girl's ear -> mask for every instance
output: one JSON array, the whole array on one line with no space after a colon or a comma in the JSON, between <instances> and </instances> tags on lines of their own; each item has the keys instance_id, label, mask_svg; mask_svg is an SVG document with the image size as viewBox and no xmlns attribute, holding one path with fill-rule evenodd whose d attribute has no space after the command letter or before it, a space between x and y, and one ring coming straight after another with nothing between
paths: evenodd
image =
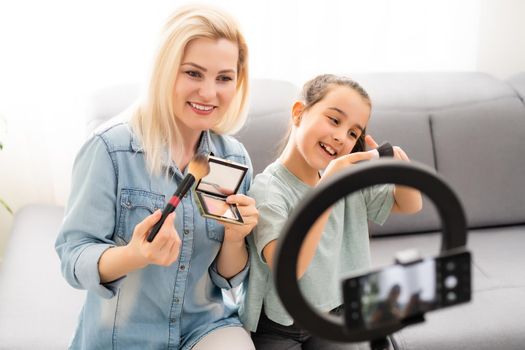
<instances>
[{"instance_id":1,"label":"girl's ear","mask_svg":"<svg viewBox=\"0 0 525 350\"><path fill-rule=\"evenodd\" d=\"M302 114L305 108L305 107L304 103L300 101L296 101L293 105L292 109L292 113L293 125L295 126L299 126L301 120Z\"/></svg>"}]
</instances>

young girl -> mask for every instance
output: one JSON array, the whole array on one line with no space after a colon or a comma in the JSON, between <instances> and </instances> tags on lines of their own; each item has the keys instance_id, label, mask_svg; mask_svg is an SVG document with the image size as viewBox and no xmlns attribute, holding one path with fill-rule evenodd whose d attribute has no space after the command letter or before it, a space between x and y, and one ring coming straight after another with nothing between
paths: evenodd
<instances>
[{"instance_id":1,"label":"young girl","mask_svg":"<svg viewBox=\"0 0 525 350\"><path fill-rule=\"evenodd\" d=\"M357 83L347 78L330 75L321 75L306 83L303 90L303 99L292 106L292 129L286 146L279 158L256 177L249 193L256 201L260 216L258 225L248 239L251 259L251 268L246 298L241 310L241 318L247 329L253 332L252 337L257 349L350 349L350 345L322 340L297 327L279 300L273 281L272 269L276 242L291 212L310 190L334 174L359 161L371 159L371 154L364 151L364 143L375 149L378 144L365 132L371 110L371 103L368 95ZM297 273L301 290L314 307L327 312L340 314L342 301L339 286L341 276L369 266L370 261L368 231L368 219L382 224L391 212L417 213L421 207L421 194L416 190L394 185L380 185L364 189L338 202L320 217L306 236L298 258ZM400 147L394 147L395 158L408 161L408 157Z\"/></svg>"},{"instance_id":2,"label":"young girl","mask_svg":"<svg viewBox=\"0 0 525 350\"><path fill-rule=\"evenodd\" d=\"M235 140L221 134L239 129L242 125L248 86L247 47L244 38L232 18L223 12L202 6L183 8L174 13L165 26L146 97L133 113L130 121L103 128L87 141L78 154L74 165L71 195L68 202L64 222L56 242L56 249L60 257L64 276L73 287L87 290L87 295L71 349L254 349L250 337L242 327L235 309L223 302L222 291L239 285L248 274L248 253L244 239L257 222L258 214L253 200L245 195L251 181L251 170L239 190L240 194L228 197L228 202L237 203L245 225L222 224L201 217L191 191L181 201L175 212L169 215L155 239L150 243L146 240L149 231L161 216L161 211L187 172L187 165L196 153L212 153L216 156L251 166L250 160L243 146Z\"/></svg>"}]
</instances>

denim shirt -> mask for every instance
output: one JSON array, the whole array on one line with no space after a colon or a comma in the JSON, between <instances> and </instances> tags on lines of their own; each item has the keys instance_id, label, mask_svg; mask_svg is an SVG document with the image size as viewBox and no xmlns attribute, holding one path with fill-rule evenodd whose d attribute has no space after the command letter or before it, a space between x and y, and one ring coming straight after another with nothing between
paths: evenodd
<instances>
[{"instance_id":1,"label":"denim shirt","mask_svg":"<svg viewBox=\"0 0 525 350\"><path fill-rule=\"evenodd\" d=\"M65 280L75 288L88 290L86 299L70 349L190 349L206 334L220 327L240 326L236 305L224 302L221 290L239 286L248 274L248 264L239 274L228 280L218 274L215 262L224 236L224 227L216 221L202 218L190 190L176 209L175 226L182 243L178 260L169 267L153 265L132 272L114 282L101 284L98 269L98 262L103 252L111 247L127 245L136 225L157 209L163 208L184 176L173 162L168 162L170 176L160 175L151 176L147 169L143 151L137 137L127 123L120 123L96 133L83 145L74 163L71 194L66 207L65 217L55 245ZM197 152L212 152L215 156L248 165L250 169L238 192L243 194L248 191L252 175L251 161L244 147L235 139L205 131L202 135Z\"/></svg>"}]
</instances>

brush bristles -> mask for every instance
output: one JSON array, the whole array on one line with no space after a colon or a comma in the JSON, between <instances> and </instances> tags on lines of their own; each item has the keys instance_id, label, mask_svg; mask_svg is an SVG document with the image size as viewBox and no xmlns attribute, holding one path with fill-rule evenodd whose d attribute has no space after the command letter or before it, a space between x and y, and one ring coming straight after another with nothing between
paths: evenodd
<instances>
[{"instance_id":1,"label":"brush bristles","mask_svg":"<svg viewBox=\"0 0 525 350\"><path fill-rule=\"evenodd\" d=\"M188 172L191 173L194 177L196 182L198 181L209 173L210 169L207 156L203 154L196 154L192 159L189 164L188 167Z\"/></svg>"}]
</instances>

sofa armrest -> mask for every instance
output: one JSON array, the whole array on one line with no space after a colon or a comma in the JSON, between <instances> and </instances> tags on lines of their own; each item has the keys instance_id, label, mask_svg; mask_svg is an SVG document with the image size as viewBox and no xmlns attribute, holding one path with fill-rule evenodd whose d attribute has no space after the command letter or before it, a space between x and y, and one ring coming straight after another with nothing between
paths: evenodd
<instances>
[{"instance_id":1,"label":"sofa armrest","mask_svg":"<svg viewBox=\"0 0 525 350\"><path fill-rule=\"evenodd\" d=\"M82 305L85 293L74 289L67 284L61 275L59 259L53 246L63 217L63 208L55 206L34 204L20 209L15 216L3 263L0 270L0 349L66 349L73 334Z\"/></svg>"}]
</instances>

